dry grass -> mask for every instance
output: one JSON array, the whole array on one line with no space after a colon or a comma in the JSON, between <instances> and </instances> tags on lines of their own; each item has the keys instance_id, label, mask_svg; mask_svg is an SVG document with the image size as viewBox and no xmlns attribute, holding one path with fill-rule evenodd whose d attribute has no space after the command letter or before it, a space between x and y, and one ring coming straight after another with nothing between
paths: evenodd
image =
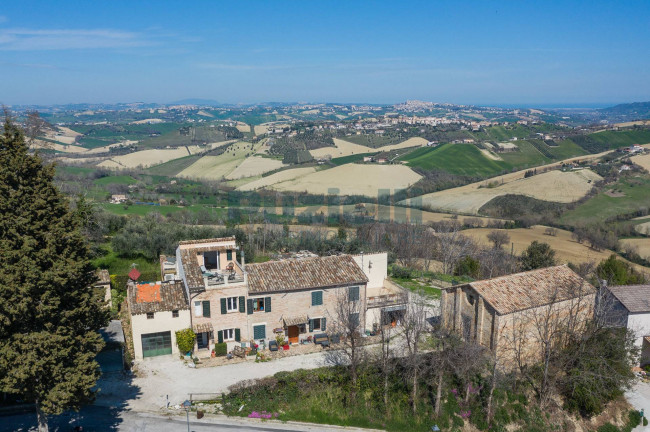
<instances>
[{"instance_id":1,"label":"dry grass","mask_svg":"<svg viewBox=\"0 0 650 432\"><path fill-rule=\"evenodd\" d=\"M126 168L147 167L167 162L190 154L185 146L173 149L155 149L139 151L125 155L116 156L107 161L102 162L97 166L111 168Z\"/></svg>"},{"instance_id":2,"label":"dry grass","mask_svg":"<svg viewBox=\"0 0 650 432\"><path fill-rule=\"evenodd\" d=\"M238 187L237 189L243 191L249 191L271 186L277 183L288 181L316 172L315 167L307 167L305 168L297 168L285 170L270 175Z\"/></svg>"},{"instance_id":3,"label":"dry grass","mask_svg":"<svg viewBox=\"0 0 650 432\"><path fill-rule=\"evenodd\" d=\"M259 175L287 166L281 161L274 159L256 156L246 158L235 170L226 176L226 179L232 180Z\"/></svg>"},{"instance_id":4,"label":"dry grass","mask_svg":"<svg viewBox=\"0 0 650 432\"><path fill-rule=\"evenodd\" d=\"M166 120L155 118L151 118L149 119L145 119L131 122L131 124L153 124L164 123L165 121Z\"/></svg>"},{"instance_id":5,"label":"dry grass","mask_svg":"<svg viewBox=\"0 0 650 432\"><path fill-rule=\"evenodd\" d=\"M337 195L361 195L376 197L379 193L383 194L406 188L419 180L421 176L404 165L370 165L346 164L331 169L319 171L293 180L276 184L271 187L278 190L299 192L306 191L312 194L328 194L332 190L338 190Z\"/></svg>"},{"instance_id":6,"label":"dry grass","mask_svg":"<svg viewBox=\"0 0 650 432\"><path fill-rule=\"evenodd\" d=\"M499 161L504 160L501 157L494 153L486 149L480 149L481 153L488 158L497 161Z\"/></svg>"},{"instance_id":7,"label":"dry grass","mask_svg":"<svg viewBox=\"0 0 650 432\"><path fill-rule=\"evenodd\" d=\"M245 142L238 142L229 147L225 153L217 156L205 156L200 159L179 173L179 177L184 177L211 180L218 180L227 176L237 168L245 160L247 156L254 153L261 144L257 144L253 145Z\"/></svg>"},{"instance_id":8,"label":"dry grass","mask_svg":"<svg viewBox=\"0 0 650 432\"><path fill-rule=\"evenodd\" d=\"M390 150L406 148L420 146L418 147L424 146L429 142L425 139L420 137L414 137L406 140L400 143L396 144L383 146L375 150L382 151L390 151Z\"/></svg>"},{"instance_id":9,"label":"dry grass","mask_svg":"<svg viewBox=\"0 0 650 432\"><path fill-rule=\"evenodd\" d=\"M32 148L43 149L49 149L64 153L83 153L87 151L86 148L74 145L63 144L57 143L53 143L48 141L44 141L37 139L32 143Z\"/></svg>"},{"instance_id":10,"label":"dry grass","mask_svg":"<svg viewBox=\"0 0 650 432\"><path fill-rule=\"evenodd\" d=\"M641 234L650 235L650 222L645 222L635 226L635 230ZM647 218L647 216L643 216L642 218Z\"/></svg>"},{"instance_id":11,"label":"dry grass","mask_svg":"<svg viewBox=\"0 0 650 432\"><path fill-rule=\"evenodd\" d=\"M650 153L648 154L640 155L630 158L632 162L640 166L646 170L650 172Z\"/></svg>"},{"instance_id":12,"label":"dry grass","mask_svg":"<svg viewBox=\"0 0 650 432\"><path fill-rule=\"evenodd\" d=\"M643 258L650 261L650 238L644 238L642 239L624 239L620 240L621 244L625 247L630 247L637 250L635 251Z\"/></svg>"},{"instance_id":13,"label":"dry grass","mask_svg":"<svg viewBox=\"0 0 650 432\"><path fill-rule=\"evenodd\" d=\"M476 214L480 208L492 199L500 195L511 194L525 195L542 200L565 203L572 202L581 198L589 192L596 181L602 178L590 170L585 169L577 171L565 172L554 170L527 178L523 178L523 172L503 176L491 180L500 183L495 187L479 187L489 184L489 182L476 183L457 188L450 189L421 196L419 205L427 206L433 209L440 209L454 212ZM418 200L412 199L404 202L418 206Z\"/></svg>"},{"instance_id":14,"label":"dry grass","mask_svg":"<svg viewBox=\"0 0 650 432\"><path fill-rule=\"evenodd\" d=\"M314 158L322 158L328 156L334 158L358 154L375 152L378 151L368 147L352 143L336 138L334 138L335 147L325 147L310 151L310 152Z\"/></svg>"},{"instance_id":15,"label":"dry grass","mask_svg":"<svg viewBox=\"0 0 650 432\"><path fill-rule=\"evenodd\" d=\"M556 252L556 258L559 263L566 263L571 262L575 264L593 262L598 263L603 260L608 258L613 252L609 250L596 251L590 248L585 244L581 244L571 239L571 232L559 229L558 228L556 237L543 234L547 227L538 225L527 229L525 228L502 230L510 236L511 241L514 245L514 254L519 255L535 240L549 244ZM464 230L462 233L474 238L481 243L485 245L491 245L491 242L487 239L487 235L494 230L487 228L474 229ZM636 264L632 264L636 269L648 273L650 269ZM510 250L510 245L505 248Z\"/></svg>"}]
</instances>

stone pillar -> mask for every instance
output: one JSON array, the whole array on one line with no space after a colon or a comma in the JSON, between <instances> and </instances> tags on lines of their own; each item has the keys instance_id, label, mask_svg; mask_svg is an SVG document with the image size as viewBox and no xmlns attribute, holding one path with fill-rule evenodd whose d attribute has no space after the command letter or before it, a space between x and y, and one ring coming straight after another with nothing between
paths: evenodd
<instances>
[{"instance_id":1,"label":"stone pillar","mask_svg":"<svg viewBox=\"0 0 650 432\"><path fill-rule=\"evenodd\" d=\"M482 344L483 336L483 322L485 310L484 301L480 295L477 302L476 321L476 331L475 338L478 344Z\"/></svg>"},{"instance_id":2,"label":"stone pillar","mask_svg":"<svg viewBox=\"0 0 650 432\"><path fill-rule=\"evenodd\" d=\"M461 296L463 292L462 289L457 287L454 291L455 299L454 327L457 331L462 333L462 307Z\"/></svg>"}]
</instances>

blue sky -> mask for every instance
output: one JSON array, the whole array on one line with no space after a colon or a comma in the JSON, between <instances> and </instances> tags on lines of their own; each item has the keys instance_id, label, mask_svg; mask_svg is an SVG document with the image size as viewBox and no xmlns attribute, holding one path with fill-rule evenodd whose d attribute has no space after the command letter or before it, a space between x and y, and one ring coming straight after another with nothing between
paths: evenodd
<instances>
[{"instance_id":1,"label":"blue sky","mask_svg":"<svg viewBox=\"0 0 650 432\"><path fill-rule=\"evenodd\" d=\"M589 105L650 100L650 1L555 1L535 2L493 1L226 1L134 1L88 2L83 1L6 1L0 11L0 104L50 104L91 102L167 102L188 98L206 98L228 103L274 101L344 102L392 103L410 99L472 104Z\"/></svg>"}]
</instances>

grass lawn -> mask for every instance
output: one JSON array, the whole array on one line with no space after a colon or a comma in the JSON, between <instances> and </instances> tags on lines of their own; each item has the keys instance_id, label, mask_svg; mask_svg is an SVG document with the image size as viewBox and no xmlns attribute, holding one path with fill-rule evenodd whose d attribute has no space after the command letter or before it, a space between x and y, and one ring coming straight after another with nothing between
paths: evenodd
<instances>
[{"instance_id":1,"label":"grass lawn","mask_svg":"<svg viewBox=\"0 0 650 432\"><path fill-rule=\"evenodd\" d=\"M119 215L145 215L154 212L156 212L166 216L168 214L184 210L189 210L195 212L205 207L192 205L183 207L179 206L165 205L156 206L152 205L132 205L125 209L123 204L101 203L98 205L109 212Z\"/></svg>"},{"instance_id":2,"label":"grass lawn","mask_svg":"<svg viewBox=\"0 0 650 432\"><path fill-rule=\"evenodd\" d=\"M594 140L600 143L609 145L612 148L617 148L634 144L641 144L650 143L650 130L643 130L609 131L590 134L589 137Z\"/></svg>"},{"instance_id":3,"label":"grass lawn","mask_svg":"<svg viewBox=\"0 0 650 432\"><path fill-rule=\"evenodd\" d=\"M570 140L563 140L558 142L557 141L558 146L549 146L549 151L554 155L556 159L560 160L583 155L587 154L587 152L579 146Z\"/></svg>"},{"instance_id":4,"label":"grass lawn","mask_svg":"<svg viewBox=\"0 0 650 432\"><path fill-rule=\"evenodd\" d=\"M403 156L399 159L406 161L408 166L417 167L428 170L432 170L436 169L454 174L472 176L493 176L511 168L510 164L506 162L492 160L483 155L477 147L471 144L447 144L434 148L429 148L425 147L418 149Z\"/></svg>"},{"instance_id":5,"label":"grass lawn","mask_svg":"<svg viewBox=\"0 0 650 432\"><path fill-rule=\"evenodd\" d=\"M142 257L132 258L123 258L118 256L112 249L110 243L109 243L102 246L103 256L96 258L92 261L93 265L97 268L103 269L107 269L111 275L115 274L120 275L126 275L131 269L133 263L137 264L137 269L142 273L160 271L160 265L158 261L151 261Z\"/></svg>"},{"instance_id":6,"label":"grass lawn","mask_svg":"<svg viewBox=\"0 0 650 432\"><path fill-rule=\"evenodd\" d=\"M432 298L439 299L441 295L441 291L439 288L433 287L417 280L412 279L398 278L391 278L394 282L403 287L413 292L422 292L428 296Z\"/></svg>"},{"instance_id":7,"label":"grass lawn","mask_svg":"<svg viewBox=\"0 0 650 432\"><path fill-rule=\"evenodd\" d=\"M640 178L629 178L623 179L612 185L607 186L605 190L574 209L563 214L560 220L561 224L574 225L577 223L582 223L586 224L603 221L610 217L633 212L642 207L646 207L650 206L650 177ZM610 196L606 192L616 191L618 195L622 194L624 196Z\"/></svg>"},{"instance_id":8,"label":"grass lawn","mask_svg":"<svg viewBox=\"0 0 650 432\"><path fill-rule=\"evenodd\" d=\"M123 184L128 185L138 183L133 177L126 175L121 175L119 176L110 176L104 177L94 180L94 183L97 185L103 186L111 184Z\"/></svg>"}]
</instances>

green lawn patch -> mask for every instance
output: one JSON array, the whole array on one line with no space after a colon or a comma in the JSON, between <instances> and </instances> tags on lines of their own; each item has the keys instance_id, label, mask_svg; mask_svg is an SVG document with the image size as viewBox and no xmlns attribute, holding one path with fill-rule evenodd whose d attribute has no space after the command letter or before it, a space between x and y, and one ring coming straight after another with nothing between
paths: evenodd
<instances>
[{"instance_id":1,"label":"green lawn patch","mask_svg":"<svg viewBox=\"0 0 650 432\"><path fill-rule=\"evenodd\" d=\"M183 170L191 165L203 156L197 155L192 155L172 160L159 165L154 166L146 169L147 172L163 176L175 176Z\"/></svg>"},{"instance_id":2,"label":"green lawn patch","mask_svg":"<svg viewBox=\"0 0 650 432\"><path fill-rule=\"evenodd\" d=\"M94 183L97 185L103 186L111 184L123 184L128 185L138 183L133 177L126 175L121 175L119 176L110 176L104 177L94 180Z\"/></svg>"},{"instance_id":3,"label":"green lawn patch","mask_svg":"<svg viewBox=\"0 0 650 432\"><path fill-rule=\"evenodd\" d=\"M108 243L101 246L102 255L94 259L92 263L96 268L103 269L107 269L111 275L126 275L131 269L134 262L137 266L137 269L142 273L160 272L160 263L156 260L152 261L142 257L130 258L119 257L112 249L110 243Z\"/></svg>"},{"instance_id":4,"label":"green lawn patch","mask_svg":"<svg viewBox=\"0 0 650 432\"><path fill-rule=\"evenodd\" d=\"M578 223L588 224L596 222L601 222L611 217L631 213L641 208L650 206L650 177L634 177L620 180L612 185L608 185L604 190L592 198L581 204L574 209L562 215L560 222L569 225L574 225ZM609 196L608 193L615 196Z\"/></svg>"}]
</instances>

